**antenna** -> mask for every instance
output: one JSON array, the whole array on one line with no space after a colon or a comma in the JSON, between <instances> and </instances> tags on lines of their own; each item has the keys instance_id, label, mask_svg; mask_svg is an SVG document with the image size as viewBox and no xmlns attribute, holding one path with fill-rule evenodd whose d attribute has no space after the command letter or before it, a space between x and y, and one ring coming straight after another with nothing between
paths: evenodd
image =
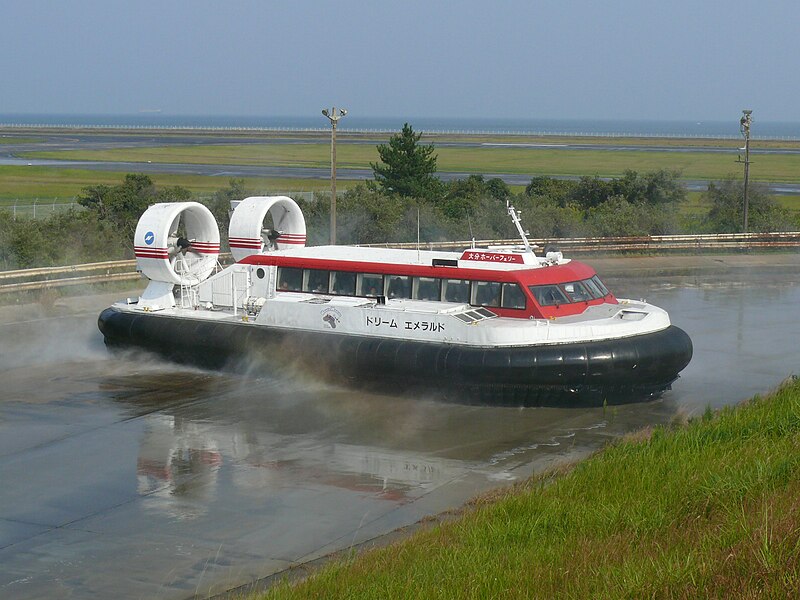
<instances>
[{"instance_id":1,"label":"antenna","mask_svg":"<svg viewBox=\"0 0 800 600\"><path fill-rule=\"evenodd\" d=\"M468 215L468 222L471 240L472 243L471 246L472 249L475 249L475 238L471 224L471 217L472 216Z\"/></svg>"},{"instance_id":2,"label":"antenna","mask_svg":"<svg viewBox=\"0 0 800 600\"><path fill-rule=\"evenodd\" d=\"M422 261L421 260L420 255L420 210L418 205L417 210L417 242L418 262Z\"/></svg>"},{"instance_id":3,"label":"antenna","mask_svg":"<svg viewBox=\"0 0 800 600\"><path fill-rule=\"evenodd\" d=\"M533 251L528 241L527 237L527 233L523 229L519 218L520 212L518 211L511 205L509 200L506 201L507 206L507 210L509 215L514 223L522 239L523 244L526 250L526 252L533 253Z\"/></svg>"}]
</instances>

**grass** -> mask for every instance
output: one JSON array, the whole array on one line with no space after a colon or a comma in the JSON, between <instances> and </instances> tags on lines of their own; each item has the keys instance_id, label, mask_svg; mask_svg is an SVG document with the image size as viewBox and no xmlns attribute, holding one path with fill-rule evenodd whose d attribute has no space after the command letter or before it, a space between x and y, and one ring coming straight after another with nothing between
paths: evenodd
<instances>
[{"instance_id":1,"label":"grass","mask_svg":"<svg viewBox=\"0 0 800 600\"><path fill-rule=\"evenodd\" d=\"M710 203L703 201L703 192L687 192L687 198L680 206L680 210L683 214L692 215L703 215L707 213L710 208Z\"/></svg>"},{"instance_id":2,"label":"grass","mask_svg":"<svg viewBox=\"0 0 800 600\"><path fill-rule=\"evenodd\" d=\"M69 169L32 166L0 166L0 206L13 205L16 200L32 202L36 199L46 199L51 202L56 199L61 202L70 202L84 187L101 184L114 185L121 183L127 171L111 172L82 169ZM320 179L262 178L244 178L246 188L260 191L306 191L327 190L331 187L329 181ZM228 177L218 177L195 175L167 174L156 174L150 177L160 186L169 186L180 185L200 194L210 194L228 185ZM340 190L348 187L346 182L341 182Z\"/></svg>"},{"instance_id":3,"label":"grass","mask_svg":"<svg viewBox=\"0 0 800 600\"><path fill-rule=\"evenodd\" d=\"M606 145L651 146L735 147L736 140L652 138L541 137L489 135L426 135L425 142L462 141L520 144L586 144L598 146L598 150L581 150L493 146L458 148L442 146L437 148L440 171L580 176L585 175L618 176L628 169L645 171L662 168L679 169L685 179L718 179L741 172L734 155L706 152L608 151L601 148ZM259 139L266 143L173 145L88 151L40 151L24 154L29 157L80 160L175 162L191 164L233 164L329 168L330 150L326 135L318 133L260 132L225 133L224 138ZM87 185L120 183L124 171L114 172L27 166L0 166L0 206L8 206L19 200L30 204L37 198L44 202L69 202ZM369 163L379 160L374 145L389 135L344 133L337 152L339 167L369 169ZM753 181L800 182L800 155L759 155L751 173ZM328 179L302 178L245 178L245 186L260 193L328 190ZM152 177L160 185L181 185L198 194L209 194L227 185L227 177L192 175L160 174ZM688 201L681 209L685 214L699 214L705 211L697 193L690 193ZM800 147L800 142L759 140L753 143L754 149L773 147ZM793 211L800 211L800 196L775 196L781 204ZM295 144L268 143L272 138L294 138L305 143ZM339 172L339 188L344 189L356 183L343 178ZM167 143L172 133L158 134ZM513 186L514 191L522 191L524 186ZM345 143L357 140L368 143ZM101 139L102 133L92 132ZM9 136L0 140L16 139Z\"/></svg>"},{"instance_id":4,"label":"grass","mask_svg":"<svg viewBox=\"0 0 800 600\"><path fill-rule=\"evenodd\" d=\"M24 144L35 143L43 141L41 138L25 137L18 136L12 135L4 135L0 135L0 144Z\"/></svg>"},{"instance_id":5,"label":"grass","mask_svg":"<svg viewBox=\"0 0 800 600\"><path fill-rule=\"evenodd\" d=\"M438 170L473 173L497 173L564 176L596 175L607 177L621 176L628 168L643 172L665 168L679 170L686 179L720 179L740 172L740 165L736 163L736 155L711 152L619 151L486 146L482 147L437 147ZM170 163L304 167L328 167L330 159L330 147L324 143L300 144L245 144L173 146L105 150L24 152L25 157L32 158ZM800 182L800 155L766 154L757 156L758 166L750 171L753 181ZM339 168L369 168L369 164L378 160L376 148L370 144L342 144L336 148Z\"/></svg>"},{"instance_id":6,"label":"grass","mask_svg":"<svg viewBox=\"0 0 800 600\"><path fill-rule=\"evenodd\" d=\"M780 204L780 205L789 210L795 212L800 212L800 196L796 195L776 195L772 197Z\"/></svg>"},{"instance_id":7,"label":"grass","mask_svg":"<svg viewBox=\"0 0 800 600\"><path fill-rule=\"evenodd\" d=\"M774 598L795 597L800 585L800 416L800 382L790 382L768 397L697 419L685 425L649 430L614 444L566 472L545 474L492 497L478 499L457 519L434 526L396 544L330 563L300 585L282 582L260 598L570 598L688 598L707 597Z\"/></svg>"}]
</instances>

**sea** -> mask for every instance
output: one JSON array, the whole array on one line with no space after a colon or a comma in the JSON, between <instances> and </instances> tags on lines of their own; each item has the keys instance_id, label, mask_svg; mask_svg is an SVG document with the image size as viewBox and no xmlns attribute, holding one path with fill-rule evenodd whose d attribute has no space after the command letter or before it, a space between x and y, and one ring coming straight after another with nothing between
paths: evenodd
<instances>
[{"instance_id":1,"label":"sea","mask_svg":"<svg viewBox=\"0 0 800 600\"><path fill-rule=\"evenodd\" d=\"M339 131L386 133L398 131L407 121L417 132L438 133L587 136L608 137L659 137L740 138L738 114L726 121L561 119L462 118L440 117L370 117L354 115L350 113L339 122ZM110 128L156 128L182 130L322 131L329 129L329 122L322 114L311 116L276 116L170 115L155 111L144 111L134 114L0 114L0 127L28 127L32 126ZM755 118L751 128L751 139L800 140L800 122L759 121Z\"/></svg>"}]
</instances>

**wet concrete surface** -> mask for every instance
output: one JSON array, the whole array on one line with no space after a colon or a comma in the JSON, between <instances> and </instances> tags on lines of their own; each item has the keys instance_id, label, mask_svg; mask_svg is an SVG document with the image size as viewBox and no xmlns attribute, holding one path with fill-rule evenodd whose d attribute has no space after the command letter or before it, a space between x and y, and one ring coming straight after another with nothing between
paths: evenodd
<instances>
[{"instance_id":1,"label":"wet concrete surface","mask_svg":"<svg viewBox=\"0 0 800 600\"><path fill-rule=\"evenodd\" d=\"M604 409L492 408L440 403L436 399L373 394L330 386L312 375L266 374L255 367L247 377L171 365L146 354L107 355L95 323L97 314L113 297L83 299L49 312L32 306L0 310L0 597L179 598L217 593L364 541L464 503L475 494L586 455L624 433L736 402L767 390L798 370L796 306L800 300L800 269L772 272L742 268L721 277L710 272L644 279L633 261L608 265L607 284L621 297L644 298L670 311L673 321L692 336L696 356L672 389L659 400Z\"/></svg>"}]
</instances>

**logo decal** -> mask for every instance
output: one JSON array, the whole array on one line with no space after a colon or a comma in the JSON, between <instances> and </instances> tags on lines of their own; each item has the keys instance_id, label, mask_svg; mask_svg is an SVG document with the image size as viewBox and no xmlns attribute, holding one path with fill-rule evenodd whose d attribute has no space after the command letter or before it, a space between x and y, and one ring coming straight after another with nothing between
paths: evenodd
<instances>
[{"instance_id":1,"label":"logo decal","mask_svg":"<svg viewBox=\"0 0 800 600\"><path fill-rule=\"evenodd\" d=\"M326 326L331 329L336 329L341 320L341 313L337 309L329 307L321 311L321 317Z\"/></svg>"},{"instance_id":2,"label":"logo decal","mask_svg":"<svg viewBox=\"0 0 800 600\"><path fill-rule=\"evenodd\" d=\"M144 236L144 240L147 245L151 245L154 241L154 234L152 231L148 231Z\"/></svg>"}]
</instances>

